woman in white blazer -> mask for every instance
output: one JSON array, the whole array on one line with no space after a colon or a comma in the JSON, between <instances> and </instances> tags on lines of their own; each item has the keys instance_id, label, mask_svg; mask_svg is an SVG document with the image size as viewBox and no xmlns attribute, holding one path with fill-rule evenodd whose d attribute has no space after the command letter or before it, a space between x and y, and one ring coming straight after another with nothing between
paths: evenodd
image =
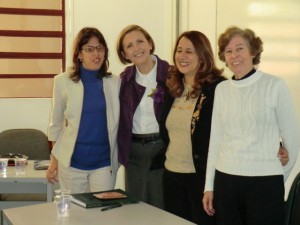
<instances>
[{"instance_id":1,"label":"woman in white blazer","mask_svg":"<svg viewBox=\"0 0 300 225\"><path fill-rule=\"evenodd\" d=\"M53 104L48 134L48 138L53 144L52 155L50 165L46 173L47 180L52 183L59 181L61 189L69 189L73 193L92 192L113 189L115 184L117 171L119 167L118 160L118 152L116 140L119 120L119 77L112 75L108 71L108 50L106 42L100 31L95 28L90 27L86 27L79 32L74 43L73 58L73 67L67 72L57 75L54 79Z\"/></svg>"}]
</instances>

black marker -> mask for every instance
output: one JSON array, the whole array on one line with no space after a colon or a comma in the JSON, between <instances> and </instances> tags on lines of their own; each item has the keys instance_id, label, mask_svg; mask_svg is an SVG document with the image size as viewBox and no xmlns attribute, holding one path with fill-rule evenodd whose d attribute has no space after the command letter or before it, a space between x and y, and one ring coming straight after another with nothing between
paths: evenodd
<instances>
[{"instance_id":1,"label":"black marker","mask_svg":"<svg viewBox=\"0 0 300 225\"><path fill-rule=\"evenodd\" d=\"M118 204L106 207L101 209L101 211L105 211L119 207L120 207L124 204L120 203Z\"/></svg>"}]
</instances>

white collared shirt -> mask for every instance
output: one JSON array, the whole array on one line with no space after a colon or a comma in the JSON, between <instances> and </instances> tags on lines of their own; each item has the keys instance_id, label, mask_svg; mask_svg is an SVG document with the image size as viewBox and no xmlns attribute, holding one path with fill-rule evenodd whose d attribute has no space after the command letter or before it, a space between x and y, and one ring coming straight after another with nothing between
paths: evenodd
<instances>
[{"instance_id":1,"label":"white collared shirt","mask_svg":"<svg viewBox=\"0 0 300 225\"><path fill-rule=\"evenodd\" d=\"M152 55L152 59L156 62L152 70L147 74L143 74L136 68L137 69L136 78L135 78L137 83L145 87L146 87L146 89L141 101L136 110L133 119L133 126L132 133L139 134L159 133L159 126L155 116L154 109L154 105L153 98L148 96L148 95L152 93L152 90L156 88L157 84L156 80L157 72L157 59L156 57Z\"/></svg>"}]
</instances>

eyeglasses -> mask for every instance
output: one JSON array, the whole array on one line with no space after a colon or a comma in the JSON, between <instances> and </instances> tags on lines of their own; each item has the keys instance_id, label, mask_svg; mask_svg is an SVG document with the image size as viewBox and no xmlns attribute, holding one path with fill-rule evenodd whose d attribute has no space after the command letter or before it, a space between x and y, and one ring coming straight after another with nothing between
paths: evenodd
<instances>
[{"instance_id":1,"label":"eyeglasses","mask_svg":"<svg viewBox=\"0 0 300 225\"><path fill-rule=\"evenodd\" d=\"M95 50L95 48L97 52L100 53L104 52L105 51L105 47L102 45L98 45L100 46L87 46L82 48L82 50L83 50L88 53L93 53Z\"/></svg>"}]
</instances>

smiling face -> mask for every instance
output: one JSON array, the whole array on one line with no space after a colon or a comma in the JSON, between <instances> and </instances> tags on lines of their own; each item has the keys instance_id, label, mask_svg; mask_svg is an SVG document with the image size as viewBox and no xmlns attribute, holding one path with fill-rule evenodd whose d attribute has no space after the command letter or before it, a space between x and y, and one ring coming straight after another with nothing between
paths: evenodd
<instances>
[{"instance_id":1,"label":"smiling face","mask_svg":"<svg viewBox=\"0 0 300 225\"><path fill-rule=\"evenodd\" d=\"M238 35L232 38L229 42L224 51L225 61L228 67L234 74L236 78L236 79L240 79L252 70L254 66L253 64L253 60L254 56L251 54L249 46L245 39Z\"/></svg>"},{"instance_id":2,"label":"smiling face","mask_svg":"<svg viewBox=\"0 0 300 225\"><path fill-rule=\"evenodd\" d=\"M179 41L177 47L176 46L175 61L176 65L179 71L186 77L195 77L196 74L199 68L200 64L199 58L194 47L192 43L188 38L184 37L182 37Z\"/></svg>"},{"instance_id":3,"label":"smiling face","mask_svg":"<svg viewBox=\"0 0 300 225\"><path fill-rule=\"evenodd\" d=\"M143 65L147 65L148 63L152 63L151 55L150 51L152 50L152 46L151 42L148 41L145 36L141 31L134 30L126 34L126 35L123 40L122 44L123 46L123 50L122 54L123 54L125 58L129 60L138 67L142 67Z\"/></svg>"},{"instance_id":4,"label":"smiling face","mask_svg":"<svg viewBox=\"0 0 300 225\"><path fill-rule=\"evenodd\" d=\"M95 71L100 69L104 61L105 51L105 47L100 43L96 37L92 37L82 48L78 56L82 63L82 66L86 69ZM92 49L93 49L93 51L89 51ZM102 49L101 47L102 45Z\"/></svg>"}]
</instances>

